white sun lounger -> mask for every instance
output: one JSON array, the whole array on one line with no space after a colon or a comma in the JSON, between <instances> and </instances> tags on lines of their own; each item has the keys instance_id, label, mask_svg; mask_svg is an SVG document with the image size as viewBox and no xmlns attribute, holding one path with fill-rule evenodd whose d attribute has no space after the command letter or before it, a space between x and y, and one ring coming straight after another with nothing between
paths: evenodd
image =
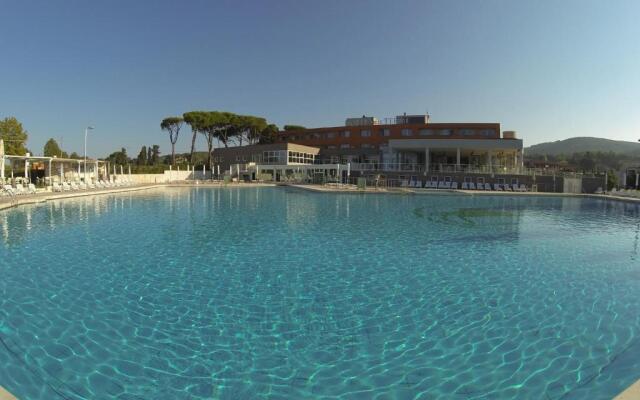
<instances>
[{"instance_id":1,"label":"white sun lounger","mask_svg":"<svg viewBox=\"0 0 640 400\"><path fill-rule=\"evenodd\" d=\"M462 182L461 189L463 190L467 190L469 189L468 182Z\"/></svg>"},{"instance_id":2,"label":"white sun lounger","mask_svg":"<svg viewBox=\"0 0 640 400\"><path fill-rule=\"evenodd\" d=\"M512 191L512 190L509 184L504 184L503 187L504 190L507 191Z\"/></svg>"},{"instance_id":3,"label":"white sun lounger","mask_svg":"<svg viewBox=\"0 0 640 400\"><path fill-rule=\"evenodd\" d=\"M502 189L500 185L501 184L494 183L493 188L493 190L498 191L502 191Z\"/></svg>"},{"instance_id":4,"label":"white sun lounger","mask_svg":"<svg viewBox=\"0 0 640 400\"><path fill-rule=\"evenodd\" d=\"M27 192L30 194L35 194L37 191L35 185L33 183L29 183L27 188Z\"/></svg>"},{"instance_id":5,"label":"white sun lounger","mask_svg":"<svg viewBox=\"0 0 640 400\"><path fill-rule=\"evenodd\" d=\"M458 188L458 182L452 182L451 185L451 189L457 190Z\"/></svg>"},{"instance_id":6,"label":"white sun lounger","mask_svg":"<svg viewBox=\"0 0 640 400\"><path fill-rule=\"evenodd\" d=\"M26 194L26 192L22 184L16 184L15 189L15 194L18 195L22 195Z\"/></svg>"},{"instance_id":7,"label":"white sun lounger","mask_svg":"<svg viewBox=\"0 0 640 400\"><path fill-rule=\"evenodd\" d=\"M10 195L14 195L16 194L16 190L9 184L5 184L3 187L4 192L5 192Z\"/></svg>"}]
</instances>

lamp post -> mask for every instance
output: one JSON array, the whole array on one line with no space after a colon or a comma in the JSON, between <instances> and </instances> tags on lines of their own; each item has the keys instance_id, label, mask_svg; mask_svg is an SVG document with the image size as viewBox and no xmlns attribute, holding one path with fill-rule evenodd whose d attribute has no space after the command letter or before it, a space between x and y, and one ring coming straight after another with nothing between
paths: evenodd
<instances>
[{"instance_id":1,"label":"lamp post","mask_svg":"<svg viewBox=\"0 0 640 400\"><path fill-rule=\"evenodd\" d=\"M85 128L84 145L84 183L87 184L87 177L86 170L87 164L86 166L87 158L87 135L89 130L95 129L91 126L89 126Z\"/></svg>"}]
</instances>

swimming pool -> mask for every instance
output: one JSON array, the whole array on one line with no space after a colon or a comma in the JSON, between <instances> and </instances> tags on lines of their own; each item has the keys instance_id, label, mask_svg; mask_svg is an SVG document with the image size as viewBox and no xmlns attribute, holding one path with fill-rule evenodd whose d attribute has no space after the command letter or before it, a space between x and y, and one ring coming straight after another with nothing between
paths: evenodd
<instances>
[{"instance_id":1,"label":"swimming pool","mask_svg":"<svg viewBox=\"0 0 640 400\"><path fill-rule=\"evenodd\" d=\"M514 398L609 399L640 377L640 264L639 254L640 210L638 205L583 198L320 194L285 188L199 189L164 188L131 194L108 195L27 206L0 213L0 274L0 384L22 399L286 399L329 398L352 399L389 398L503 399Z\"/></svg>"}]
</instances>

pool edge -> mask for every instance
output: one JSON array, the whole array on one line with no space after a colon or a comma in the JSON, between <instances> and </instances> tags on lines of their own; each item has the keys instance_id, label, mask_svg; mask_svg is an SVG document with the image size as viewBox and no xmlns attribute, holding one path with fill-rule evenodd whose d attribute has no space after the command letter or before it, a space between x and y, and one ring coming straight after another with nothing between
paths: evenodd
<instances>
[{"instance_id":1,"label":"pool edge","mask_svg":"<svg viewBox=\"0 0 640 400\"><path fill-rule=\"evenodd\" d=\"M638 380L628 387L622 392L616 396L613 400L635 400L640 399L640 379Z\"/></svg>"},{"instance_id":2,"label":"pool edge","mask_svg":"<svg viewBox=\"0 0 640 400\"><path fill-rule=\"evenodd\" d=\"M14 396L9 392L1 386L0 387L0 400L18 400L17 397Z\"/></svg>"},{"instance_id":3,"label":"pool edge","mask_svg":"<svg viewBox=\"0 0 640 400\"><path fill-rule=\"evenodd\" d=\"M82 197L105 194L110 194L135 191L157 188L167 186L165 185L155 185L134 186L130 187L87 191L64 193L54 193L50 192L37 194L32 196L18 197L13 197L7 202L0 202L0 210L4 210L22 205L35 204L52 200L57 200Z\"/></svg>"}]
</instances>

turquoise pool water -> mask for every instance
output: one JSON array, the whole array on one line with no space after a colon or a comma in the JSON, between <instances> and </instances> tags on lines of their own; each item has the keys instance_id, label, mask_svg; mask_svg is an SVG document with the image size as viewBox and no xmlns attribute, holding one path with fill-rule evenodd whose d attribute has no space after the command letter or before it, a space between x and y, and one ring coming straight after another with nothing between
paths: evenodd
<instances>
[{"instance_id":1,"label":"turquoise pool water","mask_svg":"<svg viewBox=\"0 0 640 400\"><path fill-rule=\"evenodd\" d=\"M592 199L558 198L315 194L286 188L184 189L176 188L48 203L0 212L0 384L24 400L79 399L498 399L609 399L640 377L640 209L636 205Z\"/></svg>"}]
</instances>

